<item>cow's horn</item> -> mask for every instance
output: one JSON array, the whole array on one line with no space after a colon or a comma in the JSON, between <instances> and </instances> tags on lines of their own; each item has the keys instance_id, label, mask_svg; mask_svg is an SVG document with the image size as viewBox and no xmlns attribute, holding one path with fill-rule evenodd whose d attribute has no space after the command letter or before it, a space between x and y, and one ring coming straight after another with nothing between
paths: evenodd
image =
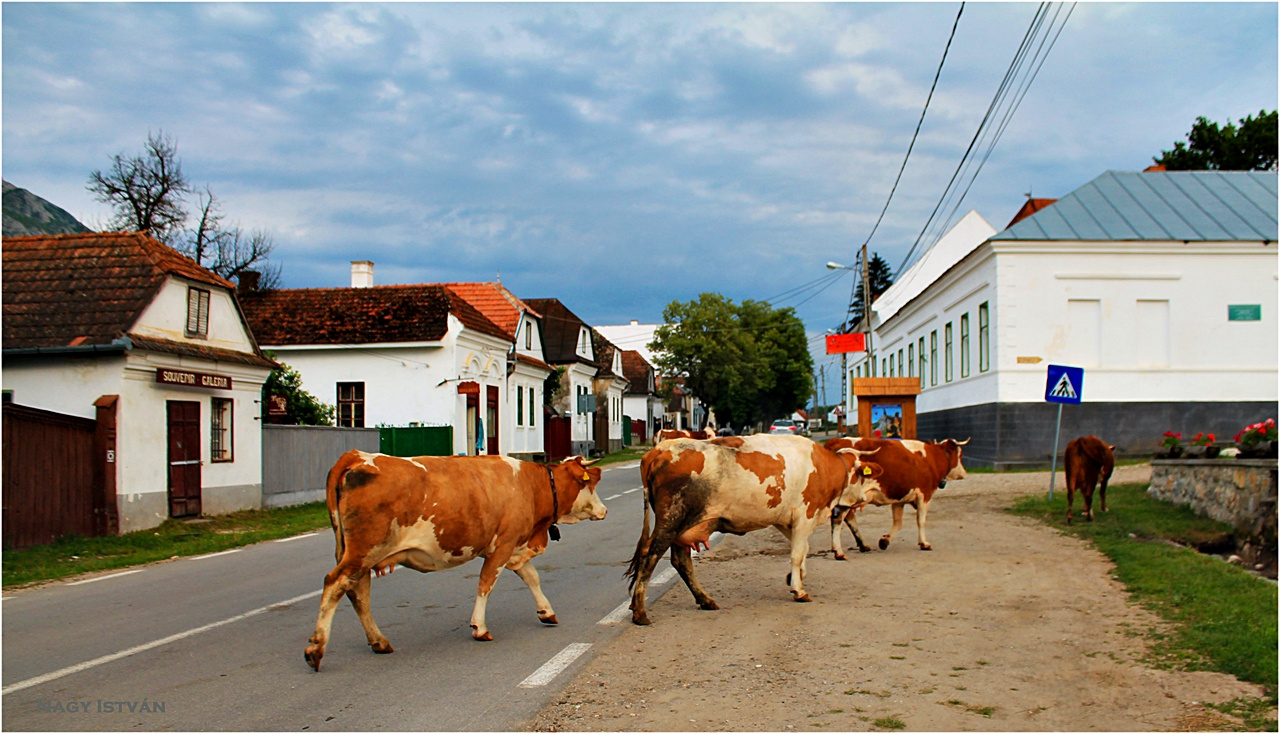
<instances>
[{"instance_id":1,"label":"cow's horn","mask_svg":"<svg viewBox=\"0 0 1280 734\"><path fill-rule=\"evenodd\" d=\"M561 464L569 463L576 461L581 462L585 458L579 455L569 456L562 460Z\"/></svg>"},{"instance_id":2,"label":"cow's horn","mask_svg":"<svg viewBox=\"0 0 1280 734\"><path fill-rule=\"evenodd\" d=\"M860 450L853 448L846 449L852 451L860 458L864 456L869 456L877 453L880 449L880 447L868 451L864 450Z\"/></svg>"},{"instance_id":3,"label":"cow's horn","mask_svg":"<svg viewBox=\"0 0 1280 734\"><path fill-rule=\"evenodd\" d=\"M956 442L958 446L962 446L967 445L971 440L971 436L970 438L966 438L964 441L960 441Z\"/></svg>"},{"instance_id":4,"label":"cow's horn","mask_svg":"<svg viewBox=\"0 0 1280 734\"><path fill-rule=\"evenodd\" d=\"M585 459L580 462L583 467L589 467L598 463L603 460L599 458L594 460L585 460Z\"/></svg>"}]
</instances>

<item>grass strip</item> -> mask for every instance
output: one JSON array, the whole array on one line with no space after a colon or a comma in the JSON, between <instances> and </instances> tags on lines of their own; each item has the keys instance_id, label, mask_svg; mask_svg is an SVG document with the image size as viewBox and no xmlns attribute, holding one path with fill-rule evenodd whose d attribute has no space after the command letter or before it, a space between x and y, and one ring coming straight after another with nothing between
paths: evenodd
<instances>
[{"instance_id":1,"label":"grass strip","mask_svg":"<svg viewBox=\"0 0 1280 734\"><path fill-rule=\"evenodd\" d=\"M1217 558L1166 542L1194 545L1213 541L1233 532L1229 526L1195 514L1190 508L1148 498L1145 484L1122 484L1108 488L1109 513L1099 513L1099 497L1094 497L1095 521L1091 523L1080 517L1081 503L1077 496L1074 525L1065 525L1066 492L1056 493L1052 503L1043 495L1020 498L1009 511L1019 515L1034 517L1061 531L1090 541L1115 563L1114 577L1125 585L1134 599L1172 624L1172 632L1153 636L1152 663L1165 667L1222 672L1266 687L1272 706L1277 700L1277 585Z\"/></svg>"},{"instance_id":2,"label":"grass strip","mask_svg":"<svg viewBox=\"0 0 1280 734\"><path fill-rule=\"evenodd\" d=\"M82 573L106 571L178 557L199 555L227 550L263 541L283 538L329 527L328 513L323 501L295 506L263 510L250 510L205 518L194 522L170 519L158 527L117 536L90 538L70 536L51 544L22 550L4 550L2 563L3 588L64 578Z\"/></svg>"}]
</instances>

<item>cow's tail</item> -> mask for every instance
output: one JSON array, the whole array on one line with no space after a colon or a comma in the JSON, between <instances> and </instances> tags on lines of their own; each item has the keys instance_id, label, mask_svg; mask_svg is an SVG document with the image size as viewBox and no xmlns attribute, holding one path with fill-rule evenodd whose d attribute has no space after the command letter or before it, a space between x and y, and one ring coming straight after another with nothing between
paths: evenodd
<instances>
[{"instance_id":1,"label":"cow's tail","mask_svg":"<svg viewBox=\"0 0 1280 734\"><path fill-rule=\"evenodd\" d=\"M331 523L335 536L335 558L340 563L345 550L344 543L344 531L341 512L339 506L340 492L347 474L350 470L365 462L365 457L353 449L342 455L329 472L326 482L326 503Z\"/></svg>"},{"instance_id":2,"label":"cow's tail","mask_svg":"<svg viewBox=\"0 0 1280 734\"><path fill-rule=\"evenodd\" d=\"M1081 447L1086 455L1094 462L1101 467L1106 465L1108 459L1108 455L1107 445L1100 441L1096 442L1092 441L1081 441Z\"/></svg>"},{"instance_id":3,"label":"cow's tail","mask_svg":"<svg viewBox=\"0 0 1280 734\"><path fill-rule=\"evenodd\" d=\"M653 476L653 467L651 462L642 461L641 467L643 512L642 531L634 555L624 575L628 580L629 591L633 591L650 542L650 510L651 484Z\"/></svg>"}]
</instances>

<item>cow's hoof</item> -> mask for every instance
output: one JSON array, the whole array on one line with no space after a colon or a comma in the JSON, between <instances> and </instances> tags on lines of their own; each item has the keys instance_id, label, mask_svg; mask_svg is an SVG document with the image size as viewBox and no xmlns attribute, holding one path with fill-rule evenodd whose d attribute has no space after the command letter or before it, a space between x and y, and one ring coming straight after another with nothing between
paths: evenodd
<instances>
[{"instance_id":1,"label":"cow's hoof","mask_svg":"<svg viewBox=\"0 0 1280 734\"><path fill-rule=\"evenodd\" d=\"M638 615L634 614L632 620L633 624L641 626L646 626L651 624L651 620L646 616L648 615L643 613Z\"/></svg>"},{"instance_id":2,"label":"cow's hoof","mask_svg":"<svg viewBox=\"0 0 1280 734\"><path fill-rule=\"evenodd\" d=\"M802 603L812 602L812 598L806 593L795 595L794 601Z\"/></svg>"},{"instance_id":3,"label":"cow's hoof","mask_svg":"<svg viewBox=\"0 0 1280 734\"><path fill-rule=\"evenodd\" d=\"M704 602L699 604L700 609L710 611L719 610L719 607L717 603L710 599L708 599Z\"/></svg>"},{"instance_id":4,"label":"cow's hoof","mask_svg":"<svg viewBox=\"0 0 1280 734\"><path fill-rule=\"evenodd\" d=\"M316 646L312 645L307 647L304 653L304 656L307 663L315 672L319 672L320 662L323 656L323 651Z\"/></svg>"},{"instance_id":5,"label":"cow's hoof","mask_svg":"<svg viewBox=\"0 0 1280 734\"><path fill-rule=\"evenodd\" d=\"M880 550L886 550L890 544L890 541L888 537L882 537L879 541L879 546Z\"/></svg>"},{"instance_id":6,"label":"cow's hoof","mask_svg":"<svg viewBox=\"0 0 1280 734\"><path fill-rule=\"evenodd\" d=\"M372 644L371 647L374 653L381 654L389 654L395 652L388 641L384 640L380 642Z\"/></svg>"},{"instance_id":7,"label":"cow's hoof","mask_svg":"<svg viewBox=\"0 0 1280 734\"><path fill-rule=\"evenodd\" d=\"M930 545L924 543L920 543L919 546L921 551L931 551L932 549Z\"/></svg>"},{"instance_id":8,"label":"cow's hoof","mask_svg":"<svg viewBox=\"0 0 1280 734\"><path fill-rule=\"evenodd\" d=\"M860 553L867 553L871 551L870 547L863 545L859 545L858 549Z\"/></svg>"},{"instance_id":9,"label":"cow's hoof","mask_svg":"<svg viewBox=\"0 0 1280 734\"><path fill-rule=\"evenodd\" d=\"M1094 519L1091 513L1090 515L1086 515L1086 520L1089 522L1093 522Z\"/></svg>"},{"instance_id":10,"label":"cow's hoof","mask_svg":"<svg viewBox=\"0 0 1280 734\"><path fill-rule=\"evenodd\" d=\"M549 625L558 625L558 620L555 614L553 613L545 617L540 615L539 614L539 618L542 623Z\"/></svg>"},{"instance_id":11,"label":"cow's hoof","mask_svg":"<svg viewBox=\"0 0 1280 734\"><path fill-rule=\"evenodd\" d=\"M841 552L834 555L834 559L840 561L847 561L847 556Z\"/></svg>"},{"instance_id":12,"label":"cow's hoof","mask_svg":"<svg viewBox=\"0 0 1280 734\"><path fill-rule=\"evenodd\" d=\"M1069 515L1066 519L1066 524L1071 525L1073 524L1072 519Z\"/></svg>"},{"instance_id":13,"label":"cow's hoof","mask_svg":"<svg viewBox=\"0 0 1280 734\"><path fill-rule=\"evenodd\" d=\"M483 633L479 633L477 629L473 626L473 631L472 635L475 640L480 641L492 641L493 638L490 632L486 629Z\"/></svg>"}]
</instances>

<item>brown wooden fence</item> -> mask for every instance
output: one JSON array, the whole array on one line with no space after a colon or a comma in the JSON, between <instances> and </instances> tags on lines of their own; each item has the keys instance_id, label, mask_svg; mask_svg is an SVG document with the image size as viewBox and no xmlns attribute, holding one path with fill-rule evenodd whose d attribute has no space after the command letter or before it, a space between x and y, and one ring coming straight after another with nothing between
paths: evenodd
<instances>
[{"instance_id":1,"label":"brown wooden fence","mask_svg":"<svg viewBox=\"0 0 1280 734\"><path fill-rule=\"evenodd\" d=\"M554 417L548 416L544 421L544 450L548 461L557 461L567 457L571 454L572 443L571 438L571 417Z\"/></svg>"},{"instance_id":2,"label":"brown wooden fence","mask_svg":"<svg viewBox=\"0 0 1280 734\"><path fill-rule=\"evenodd\" d=\"M68 534L91 536L105 533L101 510L94 503L101 496L99 470L95 465L95 421L14 404L4 404L3 409L3 470L0 479L3 483L3 542L6 547L19 548L48 543Z\"/></svg>"}]
</instances>

